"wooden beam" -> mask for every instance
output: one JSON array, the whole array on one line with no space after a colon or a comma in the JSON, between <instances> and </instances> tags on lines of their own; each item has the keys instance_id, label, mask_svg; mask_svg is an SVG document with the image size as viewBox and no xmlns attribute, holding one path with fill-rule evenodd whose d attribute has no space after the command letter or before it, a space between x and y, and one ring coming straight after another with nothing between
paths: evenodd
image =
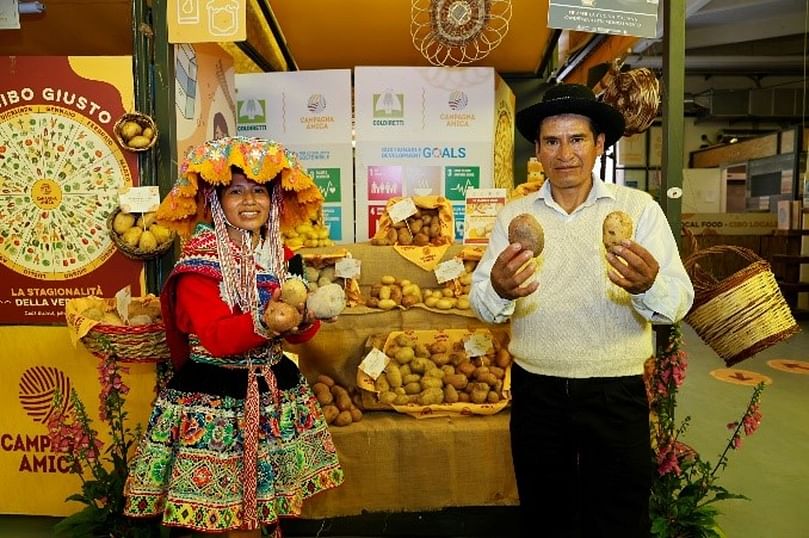
<instances>
[{"instance_id":1,"label":"wooden beam","mask_svg":"<svg viewBox=\"0 0 809 538\"><path fill-rule=\"evenodd\" d=\"M605 39L593 50L588 54L574 60L574 65L570 68L564 71L557 79L566 83L573 83L586 84L589 69L599 64L607 62L611 62L616 58L624 58L638 39L637 37L631 36L614 36L610 35Z\"/></svg>"},{"instance_id":2,"label":"wooden beam","mask_svg":"<svg viewBox=\"0 0 809 538\"><path fill-rule=\"evenodd\" d=\"M157 182L162 200L173 186L178 175L178 165L176 161L176 123L174 45L168 42L167 0L151 0L151 22L154 34L152 57L153 69L151 80L154 90L153 110L155 120L159 126L160 132L157 142L149 153L155 153ZM147 263L147 286L150 292L159 293L174 264L174 250L170 249L165 254Z\"/></svg>"},{"instance_id":3,"label":"wooden beam","mask_svg":"<svg viewBox=\"0 0 809 538\"><path fill-rule=\"evenodd\" d=\"M682 189L684 161L684 105L682 97L684 93L685 63L685 7L681 2L664 2L664 22L663 85L666 90L663 95L662 106L663 129L662 152L662 169L659 202L668 220L675 238L679 244L681 237L681 221Z\"/></svg>"}]
</instances>

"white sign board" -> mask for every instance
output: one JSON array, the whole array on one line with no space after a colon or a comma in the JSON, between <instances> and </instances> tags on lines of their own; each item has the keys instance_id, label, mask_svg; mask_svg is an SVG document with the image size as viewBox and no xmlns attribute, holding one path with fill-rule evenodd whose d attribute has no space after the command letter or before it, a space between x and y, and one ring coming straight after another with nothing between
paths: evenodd
<instances>
[{"instance_id":1,"label":"white sign board","mask_svg":"<svg viewBox=\"0 0 809 538\"><path fill-rule=\"evenodd\" d=\"M441 195L450 200L456 213L456 239L463 236L463 207L467 188L491 187L494 170L495 94L496 74L492 68L482 67L451 68L433 67L356 67L354 81L356 128L355 174L356 188L357 241L365 241L373 236L388 199L395 197Z\"/></svg>"},{"instance_id":2,"label":"white sign board","mask_svg":"<svg viewBox=\"0 0 809 538\"><path fill-rule=\"evenodd\" d=\"M354 243L354 226L351 79L351 72L347 69L334 70L280 72L236 75L237 103L237 130L240 135L268 138L276 140L295 153L317 184L324 197L324 219L330 230L330 238L339 243Z\"/></svg>"}]
</instances>

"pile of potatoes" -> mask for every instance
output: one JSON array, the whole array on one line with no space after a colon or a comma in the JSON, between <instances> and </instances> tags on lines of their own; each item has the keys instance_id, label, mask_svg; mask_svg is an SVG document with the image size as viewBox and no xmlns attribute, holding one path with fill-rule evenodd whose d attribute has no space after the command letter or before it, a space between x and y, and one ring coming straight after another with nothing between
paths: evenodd
<instances>
[{"instance_id":1,"label":"pile of potatoes","mask_svg":"<svg viewBox=\"0 0 809 538\"><path fill-rule=\"evenodd\" d=\"M141 215L119 211L115 216L112 223L113 231L118 237L122 243L133 249L137 249L146 253L162 249L166 243L174 240L174 232L155 221L156 212L148 212Z\"/></svg>"},{"instance_id":2,"label":"pile of potatoes","mask_svg":"<svg viewBox=\"0 0 809 538\"><path fill-rule=\"evenodd\" d=\"M407 279L400 280L392 275L385 275L381 277L380 282L372 285L369 292L370 297L364 301L367 307L389 310L399 307L407 308L420 303L428 307L443 310L458 309L465 310L470 309L469 294L471 290L472 274L478 262L467 260L464 264L465 273L458 278L444 283L442 287L433 289L423 288Z\"/></svg>"},{"instance_id":3,"label":"pile of potatoes","mask_svg":"<svg viewBox=\"0 0 809 538\"><path fill-rule=\"evenodd\" d=\"M307 286L310 292L316 291L319 287L323 287L333 283L342 284L344 279L340 278L335 275L335 268L334 264L327 264L320 267L316 267L312 265L306 265L304 269L304 277L307 283Z\"/></svg>"},{"instance_id":4,"label":"pile of potatoes","mask_svg":"<svg viewBox=\"0 0 809 538\"><path fill-rule=\"evenodd\" d=\"M328 425L343 426L347 426L354 422L359 422L362 418L362 412L352 399L347 389L337 384L334 379L326 375L319 375L312 387L312 389L320 405L326 421Z\"/></svg>"},{"instance_id":5,"label":"pile of potatoes","mask_svg":"<svg viewBox=\"0 0 809 538\"><path fill-rule=\"evenodd\" d=\"M387 342L384 350L391 360L381 375L375 380L374 387L380 403L387 405L428 405L462 403L482 404L499 402L504 396L502 391L506 371L511 363L511 357L505 347L494 341L494 346L485 356L471 358L464 349L463 341L452 342L445 339L437 339L429 344L419 343L415 337L401 332Z\"/></svg>"},{"instance_id":6,"label":"pile of potatoes","mask_svg":"<svg viewBox=\"0 0 809 538\"><path fill-rule=\"evenodd\" d=\"M418 303L423 302L422 290L417 284L413 283L409 280L398 280L395 276L389 275L383 275L380 282L372 285L370 291L370 297L365 301L366 306L373 308L379 308L385 310L390 310L399 306L408 308Z\"/></svg>"},{"instance_id":7,"label":"pile of potatoes","mask_svg":"<svg viewBox=\"0 0 809 538\"><path fill-rule=\"evenodd\" d=\"M380 246L391 245L440 246L451 242L452 238L442 235L438 209L417 208L417 212L407 218L392 225L383 234L379 233L371 240L371 244Z\"/></svg>"},{"instance_id":8,"label":"pile of potatoes","mask_svg":"<svg viewBox=\"0 0 809 538\"><path fill-rule=\"evenodd\" d=\"M477 266L478 260L464 260L464 274L457 278L444 283L442 288L424 290L424 304L428 307L443 310L448 310L454 308L465 310L470 309L469 296L471 290L472 278L472 274Z\"/></svg>"},{"instance_id":9,"label":"pile of potatoes","mask_svg":"<svg viewBox=\"0 0 809 538\"><path fill-rule=\"evenodd\" d=\"M304 247L312 248L315 247L325 247L334 245L334 243L330 238L330 230L328 226L323 223L313 222L300 224L293 229L282 231L284 243L289 249L294 251Z\"/></svg>"},{"instance_id":10,"label":"pile of potatoes","mask_svg":"<svg viewBox=\"0 0 809 538\"><path fill-rule=\"evenodd\" d=\"M118 128L118 133L126 146L131 149L142 149L146 148L151 144L155 134L154 130L150 127L144 127L136 121L130 121L122 122Z\"/></svg>"},{"instance_id":11,"label":"pile of potatoes","mask_svg":"<svg viewBox=\"0 0 809 538\"><path fill-rule=\"evenodd\" d=\"M441 310L447 310L454 309L467 310L471 308L469 300L468 294L463 294L456 297L453 287L449 286L438 289L428 289L424 291L424 301L425 306Z\"/></svg>"}]
</instances>

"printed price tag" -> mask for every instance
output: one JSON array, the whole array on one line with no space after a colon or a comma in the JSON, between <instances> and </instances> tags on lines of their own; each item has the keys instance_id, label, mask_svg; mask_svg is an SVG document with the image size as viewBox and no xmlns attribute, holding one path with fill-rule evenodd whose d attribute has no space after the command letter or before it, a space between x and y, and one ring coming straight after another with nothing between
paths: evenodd
<instances>
[{"instance_id":1,"label":"printed price tag","mask_svg":"<svg viewBox=\"0 0 809 538\"><path fill-rule=\"evenodd\" d=\"M349 257L347 257L336 261L335 266L335 276L340 278L357 279L360 277L361 271L361 260Z\"/></svg>"},{"instance_id":2,"label":"printed price tag","mask_svg":"<svg viewBox=\"0 0 809 538\"><path fill-rule=\"evenodd\" d=\"M376 348L372 348L359 365L359 369L361 370L375 380L379 377L391 359L380 350Z\"/></svg>"},{"instance_id":3,"label":"printed price tag","mask_svg":"<svg viewBox=\"0 0 809 538\"><path fill-rule=\"evenodd\" d=\"M131 301L131 288L128 284L127 286L118 291L115 295L116 309L119 315L126 325L128 324L129 314L129 305Z\"/></svg>"},{"instance_id":4,"label":"printed price tag","mask_svg":"<svg viewBox=\"0 0 809 538\"><path fill-rule=\"evenodd\" d=\"M482 333L475 333L464 340L464 349L470 357L484 356L493 346L490 335Z\"/></svg>"},{"instance_id":5,"label":"printed price tag","mask_svg":"<svg viewBox=\"0 0 809 538\"><path fill-rule=\"evenodd\" d=\"M441 284L441 283L461 277L465 272L463 261L459 258L455 258L441 263L435 267L434 272L436 277L437 283Z\"/></svg>"},{"instance_id":6,"label":"printed price tag","mask_svg":"<svg viewBox=\"0 0 809 538\"><path fill-rule=\"evenodd\" d=\"M394 224L404 220L408 217L416 213L417 209L412 198L408 197L392 205L388 210L388 214Z\"/></svg>"},{"instance_id":7,"label":"printed price tag","mask_svg":"<svg viewBox=\"0 0 809 538\"><path fill-rule=\"evenodd\" d=\"M129 213L143 213L156 211L160 203L159 186L145 186L143 187L133 187L119 194L119 206L122 211Z\"/></svg>"}]
</instances>

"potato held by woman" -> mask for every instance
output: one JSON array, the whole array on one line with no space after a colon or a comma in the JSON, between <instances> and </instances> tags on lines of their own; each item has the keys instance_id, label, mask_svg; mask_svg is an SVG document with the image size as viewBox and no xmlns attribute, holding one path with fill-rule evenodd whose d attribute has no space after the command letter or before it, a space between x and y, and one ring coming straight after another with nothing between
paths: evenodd
<instances>
[{"instance_id":1,"label":"potato held by woman","mask_svg":"<svg viewBox=\"0 0 809 538\"><path fill-rule=\"evenodd\" d=\"M335 317L341 313L346 306L346 296L342 287L338 284L333 283L321 287L310 293L306 301L307 309L318 319L330 319Z\"/></svg>"},{"instance_id":2,"label":"potato held by woman","mask_svg":"<svg viewBox=\"0 0 809 538\"><path fill-rule=\"evenodd\" d=\"M281 284L281 300L286 303L297 307L304 304L307 298L308 291L305 283L300 278L290 278Z\"/></svg>"},{"instance_id":3,"label":"potato held by woman","mask_svg":"<svg viewBox=\"0 0 809 538\"><path fill-rule=\"evenodd\" d=\"M544 247L544 232L540 224L532 214L524 213L513 218L509 224L508 231L508 235L509 243L519 243L523 250L531 250L535 257L540 255Z\"/></svg>"},{"instance_id":4,"label":"potato held by woman","mask_svg":"<svg viewBox=\"0 0 809 538\"><path fill-rule=\"evenodd\" d=\"M281 301L271 301L268 305L264 313L264 321L267 327L273 332L277 334L283 334L300 325L303 319L301 312L293 306Z\"/></svg>"}]
</instances>

